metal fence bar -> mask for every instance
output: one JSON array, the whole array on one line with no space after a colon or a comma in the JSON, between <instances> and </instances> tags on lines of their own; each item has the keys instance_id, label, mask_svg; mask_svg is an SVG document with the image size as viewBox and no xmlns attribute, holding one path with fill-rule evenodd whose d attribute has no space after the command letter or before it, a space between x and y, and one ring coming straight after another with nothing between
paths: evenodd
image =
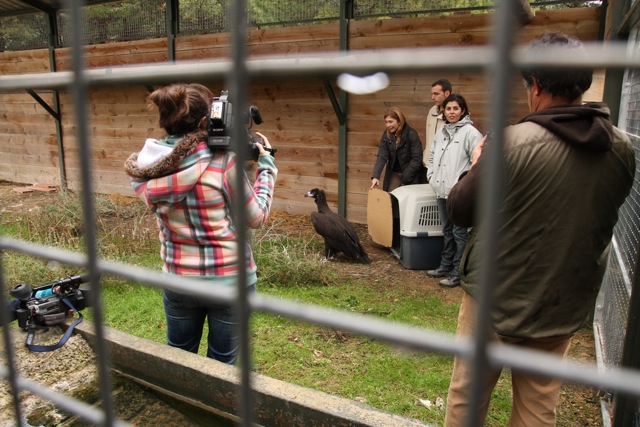
<instances>
[{"instance_id":1,"label":"metal fence bar","mask_svg":"<svg viewBox=\"0 0 640 427\"><path fill-rule=\"evenodd\" d=\"M17 425L21 426L23 418L18 395L19 390L14 351L12 347L11 332L9 326L10 322L8 310L0 310L0 324L4 332L3 335L7 361L8 365L8 370L4 370L1 366L0 376L8 379L11 390L14 410L16 418L18 421ZM0 307L7 307L8 302L4 291L7 287L4 280L3 253L4 253L0 244Z\"/></svg>"},{"instance_id":2,"label":"metal fence bar","mask_svg":"<svg viewBox=\"0 0 640 427\"><path fill-rule=\"evenodd\" d=\"M310 55L300 55L294 58L276 58L248 59L246 65L249 78L306 76L331 78L345 72L364 73L380 71L399 74L420 71L483 71L492 65L498 58L494 49L486 47L473 48L449 48L384 49L373 51ZM176 63L129 67L98 68L85 71L85 79L90 88L118 84L161 84L184 80L212 81L223 78L234 69L230 61L213 62L207 61L194 63ZM23 89L63 89L73 84L73 73L64 71L52 73L38 73L0 76L0 91ZM628 51L622 42L604 45L598 44L584 44L588 57L598 57L598 66L614 69L620 69L640 67L640 53ZM516 48L511 53L511 58L516 69L538 63L550 68L579 67L593 67L593 62L587 59L575 60L568 58L552 58L541 54L524 59L522 49Z\"/></svg>"},{"instance_id":3,"label":"metal fence bar","mask_svg":"<svg viewBox=\"0 0 640 427\"><path fill-rule=\"evenodd\" d=\"M451 335L413 326L323 307L283 300L256 293L248 298L252 310L280 315L305 322L379 339L389 343L417 350L449 354L457 354L468 357L472 352L472 341L455 338ZM583 364L531 350L500 344L490 344L487 351L491 366L512 366L517 369L545 376L562 378L580 384L604 389L621 390L640 396L640 370L614 367L598 369L594 364ZM120 278L158 288L190 294L229 304L233 303L237 295L235 290L202 287L198 281L179 276L167 276L161 273L122 263L99 260L97 264L98 273ZM80 267L86 265L86 256L80 254L8 238L0 237L0 250L10 250L33 256Z\"/></svg>"},{"instance_id":4,"label":"metal fence bar","mask_svg":"<svg viewBox=\"0 0 640 427\"><path fill-rule=\"evenodd\" d=\"M250 308L248 303L247 276L241 273L237 285L238 296L236 304L238 315L239 356L240 378L239 414L241 426L249 427L253 425L254 415L254 401L251 387L250 338L249 334L250 324ZM246 6L244 0L234 0L232 7L232 67L227 76L236 105L241 113L248 110L247 102L249 81L246 65L245 45L246 37ZM243 267L238 271L245 272L248 261L244 248L247 243L246 218L246 213L244 203L244 188L241 184L233 190L231 210L236 226L236 234L238 242L238 264ZM240 166L247 160L244 148L247 142L246 137L245 123L241 120L235 120L232 132L232 144L237 156L237 162ZM244 168L236 167L236 182L243 183L245 178Z\"/></svg>"},{"instance_id":5,"label":"metal fence bar","mask_svg":"<svg viewBox=\"0 0 640 427\"><path fill-rule=\"evenodd\" d=\"M91 161L91 140L89 136L89 122L87 100L88 85L85 76L85 69L83 47L84 20L81 14L82 0L69 0L69 7L71 11L72 37L72 68L74 76L70 89L75 107L75 115L77 124L81 170L82 200L84 227L85 244L87 255L86 271L88 272L91 291L89 297L89 302L93 309L96 338L95 345L99 377L99 387L104 413L103 425L110 426L114 425L115 413L112 392L112 387L104 332L102 302L97 267L97 228L94 198L91 175L93 171Z\"/></svg>"},{"instance_id":6,"label":"metal fence bar","mask_svg":"<svg viewBox=\"0 0 640 427\"><path fill-rule=\"evenodd\" d=\"M92 423L98 425L107 423L104 411L93 407L86 403L54 391L53 390L27 378L16 377L16 392L20 390L25 390L37 395L51 402L70 413L75 414ZM109 425L120 427L130 427L129 423L118 420L113 420ZM7 369L0 366L0 378L8 376ZM19 418L21 422L17 425L25 425L26 421L22 418Z\"/></svg>"},{"instance_id":7,"label":"metal fence bar","mask_svg":"<svg viewBox=\"0 0 640 427\"><path fill-rule=\"evenodd\" d=\"M512 79L513 70L510 54L514 37L514 21L515 1L506 0L499 3L493 24L495 29L491 38L497 53L497 61L487 68L493 77L491 83L493 87L491 103L494 107L495 113L491 115L491 129L496 129L495 136L492 141L496 149L487 151L489 161L487 167L488 173L480 188L480 204L479 208L480 220L484 226L480 231L487 237L485 246L480 259L482 267L480 271L477 310L477 318L474 333L474 349L473 358L469 361L473 367L473 374L470 393L468 427L479 425L473 414L480 412L483 396L488 378L490 360L486 349L491 341L491 322L492 296L495 284L499 279L499 231L502 225L502 219L498 214L501 202L501 190L504 185L502 166L503 130L506 126L507 122L509 84Z\"/></svg>"}]
</instances>

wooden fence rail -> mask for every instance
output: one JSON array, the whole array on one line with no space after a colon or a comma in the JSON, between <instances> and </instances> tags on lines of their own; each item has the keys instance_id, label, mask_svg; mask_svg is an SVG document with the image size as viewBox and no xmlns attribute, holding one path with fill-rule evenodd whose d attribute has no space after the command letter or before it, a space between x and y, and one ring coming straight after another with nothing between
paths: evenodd
<instances>
[{"instance_id":1,"label":"wooden fence rail","mask_svg":"<svg viewBox=\"0 0 640 427\"><path fill-rule=\"evenodd\" d=\"M314 187L326 188L330 205L336 209L338 181L338 136L339 124L322 79L302 77L298 79L258 79L251 83L249 100L260 108L265 123L255 128L267 135L278 150L277 163L279 170L274 210L295 214L307 213L315 209L312 200L303 198L304 193ZM424 139L426 113L431 106L430 87L433 81L445 77L453 83L454 91L463 94L467 100L474 124L482 131L486 131L491 110L489 103L491 89L486 74L451 70L444 74L429 71L391 75L389 88L374 94L349 97L347 136L346 212L348 220L358 223L366 222L367 191L381 133L384 129L383 114L390 105L398 106L404 111L410 123ZM59 160L63 155L68 187L76 190L79 185L79 167L74 110L71 93L60 92L60 105L63 153L59 153L55 121L29 94L22 92L1 92L0 100L0 180L22 183L60 184ZM146 137L162 137L155 122L157 115L146 106L147 87L138 84L92 89L89 114L96 192L133 195L122 166L128 154L140 149ZM349 46L350 50L448 46L475 46L488 44L491 37L491 14L457 14L450 16L352 21L349 28ZM275 55L291 57L301 53L339 52L339 27L336 23L309 26L250 30L247 51L250 56ZM601 8L578 8L541 12L518 33L517 43L527 42L547 31L562 31L586 41L597 40ZM87 46L86 62L88 69L167 62L168 58L166 38ZM230 43L228 34L212 34L176 38L176 62L228 58ZM46 73L51 70L48 49L0 53L0 74ZM521 82L513 81L511 119L515 120L527 113L526 97ZM70 50L64 48L55 50L55 64L58 71L70 69ZM598 73L589 99L600 100L602 96L602 74ZM53 102L52 92L42 91L37 94L51 106ZM222 91L224 82L204 82L215 92Z\"/></svg>"}]
</instances>

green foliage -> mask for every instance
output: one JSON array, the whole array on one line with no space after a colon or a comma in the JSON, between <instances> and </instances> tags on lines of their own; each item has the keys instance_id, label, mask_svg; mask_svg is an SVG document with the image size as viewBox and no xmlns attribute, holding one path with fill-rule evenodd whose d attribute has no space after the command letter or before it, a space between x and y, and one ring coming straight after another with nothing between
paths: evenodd
<instances>
[{"instance_id":1,"label":"green foliage","mask_svg":"<svg viewBox=\"0 0 640 427\"><path fill-rule=\"evenodd\" d=\"M451 371L451 357L434 354L419 354L369 338L318 326L305 324L276 315L256 313L252 318L252 341L253 359L257 372L293 383L364 402L377 408L439 425L443 423L443 412L414 405L417 398L434 401L439 397L445 400ZM445 304L437 295L417 294L415 288L390 287L367 280L350 280L342 283L337 281L328 286L303 285L265 289L259 286L259 291L282 299L318 305L440 331L455 332L458 304Z\"/></svg>"},{"instance_id":2,"label":"green foliage","mask_svg":"<svg viewBox=\"0 0 640 427\"><path fill-rule=\"evenodd\" d=\"M180 32L184 34L202 33L203 34L230 31L229 16L229 6L223 1L201 0L190 0L180 4Z\"/></svg>"},{"instance_id":3,"label":"green foliage","mask_svg":"<svg viewBox=\"0 0 640 427\"><path fill-rule=\"evenodd\" d=\"M554 10L570 8L576 8L597 7L602 5L602 0L575 1L568 0L561 3L557 3L549 0L548 4L543 4L546 2L543 0L537 5L532 7L533 10Z\"/></svg>"},{"instance_id":4,"label":"green foliage","mask_svg":"<svg viewBox=\"0 0 640 427\"><path fill-rule=\"evenodd\" d=\"M123 0L83 7L85 22L85 43L93 44L159 37L164 37L166 33L166 0ZM247 19L251 25L256 26L301 24L316 21L336 20L340 15L341 0L252 0L247 2ZM402 1L380 0L360 0L355 3L355 18L362 19L377 17L410 16L449 13L457 9L483 11L494 6L494 0L406 0ZM188 34L230 31L231 0L180 0L179 5L179 27L181 33ZM28 15L0 17L0 50L16 50L48 47L49 42L49 30L46 16L43 12ZM69 11L61 10L58 14L59 41L64 47L70 44ZM538 11L571 7L591 7L600 5L602 1L568 1L537 6Z\"/></svg>"},{"instance_id":5,"label":"green foliage","mask_svg":"<svg viewBox=\"0 0 640 427\"><path fill-rule=\"evenodd\" d=\"M46 47L47 45L49 31L46 19L44 14L34 14L30 15L25 15L0 17L0 52L7 49L14 50L41 48Z\"/></svg>"},{"instance_id":6,"label":"green foliage","mask_svg":"<svg viewBox=\"0 0 640 427\"><path fill-rule=\"evenodd\" d=\"M180 3L180 7L181 19L200 19L204 18L221 20L225 10L225 5L219 1L205 0L188 0Z\"/></svg>"},{"instance_id":7,"label":"green foliage","mask_svg":"<svg viewBox=\"0 0 640 427\"><path fill-rule=\"evenodd\" d=\"M340 2L336 0L320 0L310 1L288 0L270 2L260 1L249 1L248 14L250 21L258 24L263 23L303 22L321 19L330 18L337 19L340 15Z\"/></svg>"}]
</instances>

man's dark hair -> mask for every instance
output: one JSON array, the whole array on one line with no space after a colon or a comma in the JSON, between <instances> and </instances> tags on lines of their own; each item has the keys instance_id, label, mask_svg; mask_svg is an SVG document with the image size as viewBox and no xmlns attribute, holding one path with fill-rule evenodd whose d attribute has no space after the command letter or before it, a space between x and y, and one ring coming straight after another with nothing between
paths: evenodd
<instances>
[{"instance_id":1,"label":"man's dark hair","mask_svg":"<svg viewBox=\"0 0 640 427\"><path fill-rule=\"evenodd\" d=\"M442 87L443 92L449 91L451 94L452 90L452 85L449 80L445 79L440 79L432 83L431 87L434 87L438 85Z\"/></svg>"},{"instance_id":2,"label":"man's dark hair","mask_svg":"<svg viewBox=\"0 0 640 427\"><path fill-rule=\"evenodd\" d=\"M523 69L521 73L527 88L531 87L535 78L541 89L555 96L565 97L570 101L574 101L590 88L592 81L593 69L582 68L578 69L552 69L533 65L527 68ZM554 55L561 54L564 58L568 55L578 58L585 54L582 43L578 40L561 33L554 32L545 34L531 44L525 55L536 55L543 53Z\"/></svg>"}]
</instances>

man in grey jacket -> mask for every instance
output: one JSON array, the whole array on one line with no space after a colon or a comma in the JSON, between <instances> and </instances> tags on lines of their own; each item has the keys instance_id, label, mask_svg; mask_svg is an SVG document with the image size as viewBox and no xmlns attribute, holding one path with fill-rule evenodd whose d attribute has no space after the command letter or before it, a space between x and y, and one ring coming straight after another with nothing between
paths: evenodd
<instances>
[{"instance_id":1,"label":"man in grey jacket","mask_svg":"<svg viewBox=\"0 0 640 427\"><path fill-rule=\"evenodd\" d=\"M591 85L592 69L556 70L533 67L522 72L531 113L505 130L503 160L505 183L499 213L501 219L498 254L499 271L495 283L492 317L493 337L496 341L566 357L573 335L583 324L593 310L606 265L613 230L618 218L618 210L629 193L635 173L634 153L627 136L612 125L606 105L599 103L582 104L582 95ZM460 269L461 285L465 291L460 309L457 335L473 336L480 265L480 254L484 237L482 223L475 224L474 209L480 181L486 168L486 156L480 156L484 147L491 149L485 138L474 152L471 167L450 192L447 208L451 221L460 226L475 226L463 256ZM512 411L509 426L555 426L556 409L562 380L531 376L514 370L512 374ZM461 426L470 415L480 426L484 423L492 391L501 373L498 368L488 373L479 413L468 414L468 393L471 380L471 366L465 359L456 356L447 401L445 426ZM530 45L530 51L554 52L558 55L580 54L582 47L579 41L558 33L548 33Z\"/></svg>"}]
</instances>

